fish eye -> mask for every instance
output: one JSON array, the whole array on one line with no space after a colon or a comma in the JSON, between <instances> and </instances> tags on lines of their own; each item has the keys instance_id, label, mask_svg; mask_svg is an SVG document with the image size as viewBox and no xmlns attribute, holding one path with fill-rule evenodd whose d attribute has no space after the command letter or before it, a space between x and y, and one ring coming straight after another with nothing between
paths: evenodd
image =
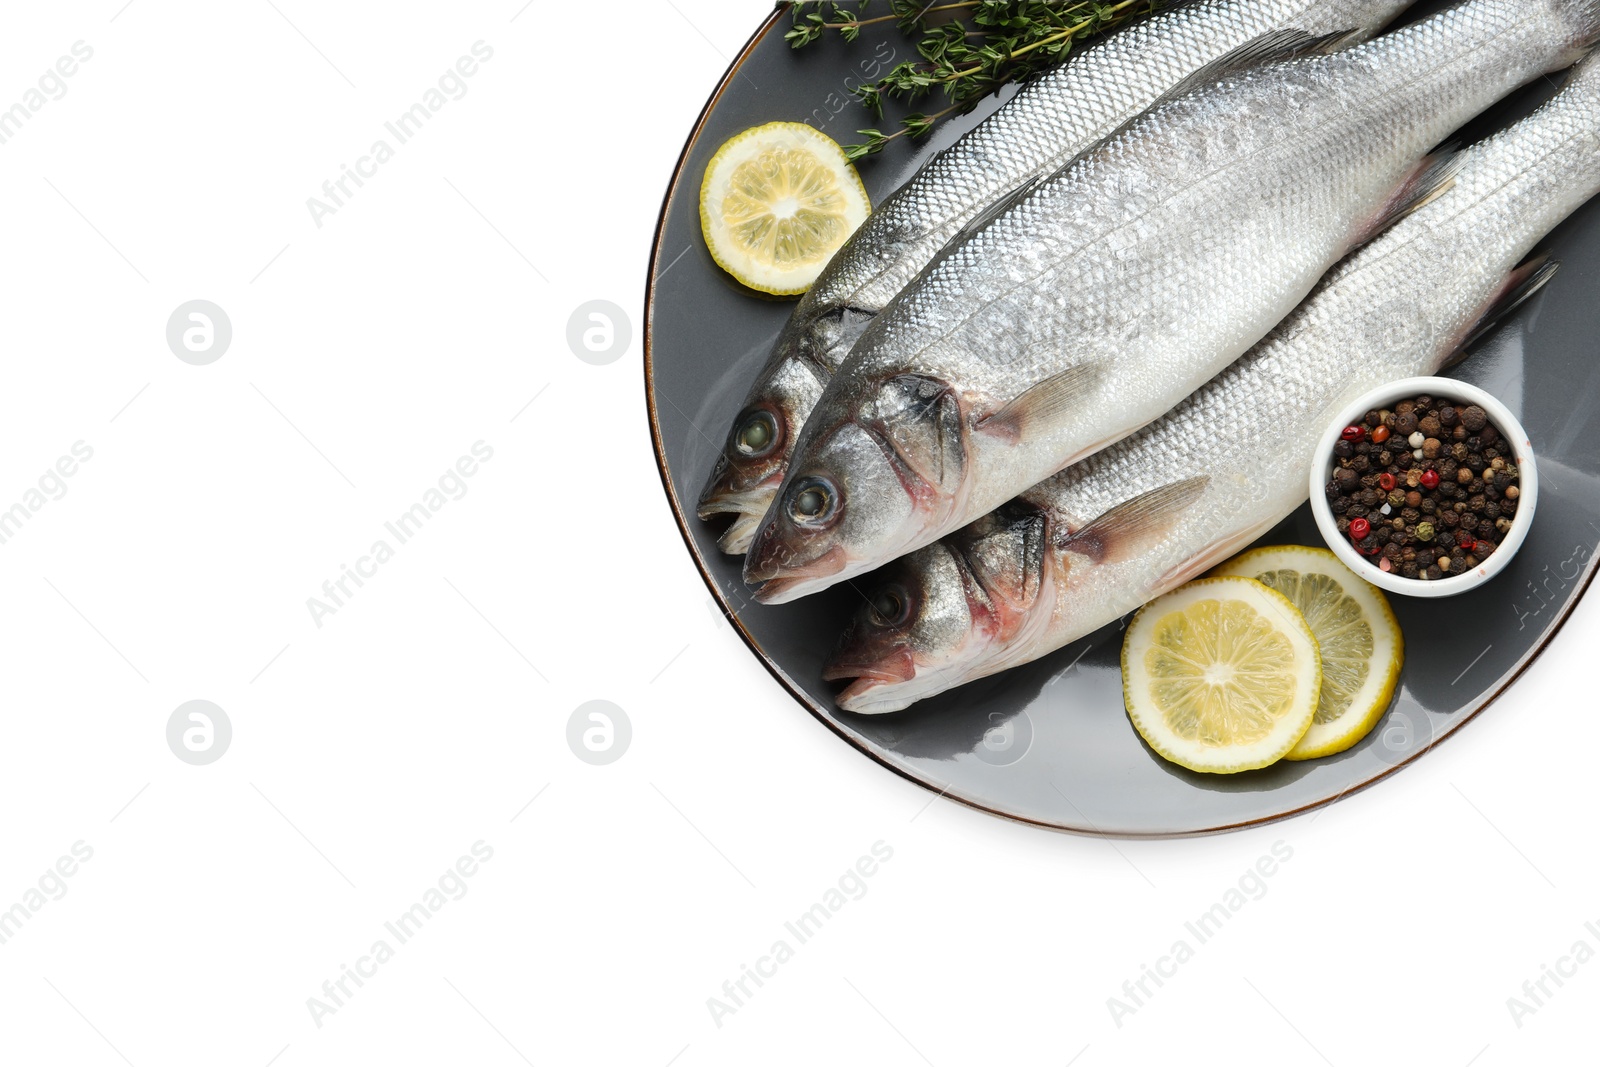
<instances>
[{"instance_id":1,"label":"fish eye","mask_svg":"<svg viewBox=\"0 0 1600 1067\"><path fill-rule=\"evenodd\" d=\"M808 524L822 524L834 516L837 506L837 495L831 483L824 478L810 477L797 482L790 494L790 511L795 521Z\"/></svg>"},{"instance_id":2,"label":"fish eye","mask_svg":"<svg viewBox=\"0 0 1600 1067\"><path fill-rule=\"evenodd\" d=\"M903 625L910 616L911 598L903 587L896 585L888 585L879 588L871 598L870 603L875 622L882 626L891 627Z\"/></svg>"},{"instance_id":3,"label":"fish eye","mask_svg":"<svg viewBox=\"0 0 1600 1067\"><path fill-rule=\"evenodd\" d=\"M779 436L777 420L769 410L755 409L745 415L735 431L734 440L735 447L741 455L752 458L758 458L770 453L777 443Z\"/></svg>"}]
</instances>

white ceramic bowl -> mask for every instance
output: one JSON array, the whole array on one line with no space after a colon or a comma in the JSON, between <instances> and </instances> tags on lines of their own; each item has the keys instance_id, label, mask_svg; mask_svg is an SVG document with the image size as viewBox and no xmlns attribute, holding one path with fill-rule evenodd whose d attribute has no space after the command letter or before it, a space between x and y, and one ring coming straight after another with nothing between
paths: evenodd
<instances>
[{"instance_id":1,"label":"white ceramic bowl","mask_svg":"<svg viewBox=\"0 0 1600 1067\"><path fill-rule=\"evenodd\" d=\"M1403 595L1427 597L1453 596L1476 588L1502 571L1524 542L1535 511L1538 495L1538 478L1534 454L1524 427L1505 405L1479 387L1444 377L1416 377L1397 381L1368 392L1348 406L1329 427L1316 448L1310 478L1310 498L1317 525L1330 548L1355 573L1380 588ZM1362 556L1339 530L1324 491L1333 470L1334 447L1345 427L1357 424L1368 411L1391 408L1394 403L1419 395L1448 398L1459 408L1474 404L1484 409L1490 422L1511 446L1520 475L1519 496L1512 527L1493 554L1472 571L1435 580L1414 579L1381 570L1369 557Z\"/></svg>"}]
</instances>

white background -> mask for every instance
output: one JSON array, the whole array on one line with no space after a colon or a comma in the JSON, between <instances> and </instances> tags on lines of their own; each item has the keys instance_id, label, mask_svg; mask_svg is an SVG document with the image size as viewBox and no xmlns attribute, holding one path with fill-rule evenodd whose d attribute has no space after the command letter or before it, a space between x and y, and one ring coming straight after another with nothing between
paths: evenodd
<instances>
[{"instance_id":1,"label":"white background","mask_svg":"<svg viewBox=\"0 0 1600 1067\"><path fill-rule=\"evenodd\" d=\"M1587 1057L1600 965L1585 965L1518 1027L1506 1002L1600 923L1591 819L1596 728L1588 651L1600 636L1593 598L1507 698L1416 766L1315 816L1207 840L1129 843L1049 835L932 797L853 752L784 695L713 612L660 493L643 407L638 328L647 255L662 192L693 118L767 5L721 0L555 5L544 0L442 5L101 0L8 7L0 40L0 107L10 106L79 39L95 53L1 151L6 389L0 392L0 509L13 505L80 439L94 454L0 551L6 665L0 910L20 901L77 841L94 853L0 948L0 1062L22 1064L630 1063L1096 1064L1251 1058L1287 1064L1572 1062ZM480 39L495 51L452 101L319 228L305 206ZM320 628L305 606L479 440L494 457ZM880 840L894 853L817 936L718 1025L708 1005ZM338 1010L315 1019L308 1004L480 840L494 856ZM1115 1021L1106 1001L1153 964L1279 840L1293 853L1246 906L1132 1014ZM606 367L580 363L565 343L568 315L594 298L621 304L634 322L627 354ZM222 359L200 368L176 360L164 337L169 314L196 297L224 307L235 335ZM167 717L189 699L214 700L232 720L232 746L210 766L184 764L166 746ZM565 743L568 716L594 698L616 702L633 722L632 746L609 767L581 763ZM1489 630L1505 620L1444 617L1440 625Z\"/></svg>"}]
</instances>

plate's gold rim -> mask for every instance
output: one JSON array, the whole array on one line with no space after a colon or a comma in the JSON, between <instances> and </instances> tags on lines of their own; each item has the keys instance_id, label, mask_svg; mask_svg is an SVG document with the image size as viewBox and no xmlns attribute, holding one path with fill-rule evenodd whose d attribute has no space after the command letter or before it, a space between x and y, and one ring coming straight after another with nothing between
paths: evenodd
<instances>
[{"instance_id":1,"label":"plate's gold rim","mask_svg":"<svg viewBox=\"0 0 1600 1067\"><path fill-rule=\"evenodd\" d=\"M1451 737L1509 689L1556 638L1600 571L1600 548L1593 552L1576 595L1567 603L1551 629L1476 706L1463 712L1436 740L1386 770L1328 798L1265 817L1192 830L1145 833L1112 832L1048 822L996 808L985 802L949 789L938 790L903 767L883 757L860 738L842 728L794 684L748 632L709 571L690 532L688 516L681 510L668 466L654 394L652 344L655 290L665 225L685 164L709 117L745 61L787 13L789 4L779 4L747 40L730 64L699 115L674 166L662 203L648 261L644 306L643 357L644 396L657 468L670 510L690 556L710 592L734 630L778 683L817 720L878 764L922 788L976 810L1009 821L1053 831L1089 837L1137 840L1193 838L1269 825L1330 805L1383 781Z\"/></svg>"}]
</instances>

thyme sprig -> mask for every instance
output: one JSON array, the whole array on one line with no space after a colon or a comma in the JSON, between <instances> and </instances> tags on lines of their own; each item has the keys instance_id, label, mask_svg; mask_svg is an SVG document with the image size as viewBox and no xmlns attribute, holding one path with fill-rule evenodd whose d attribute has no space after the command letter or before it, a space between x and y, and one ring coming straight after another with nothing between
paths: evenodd
<instances>
[{"instance_id":1,"label":"thyme sprig","mask_svg":"<svg viewBox=\"0 0 1600 1067\"><path fill-rule=\"evenodd\" d=\"M1170 0L966 0L944 3L921 0L887 0L888 14L867 17L874 0L863 0L853 9L833 1L793 3L792 26L784 36L794 49L806 46L833 32L846 41L855 41L863 27L894 22L905 36L917 38L919 59L898 64L876 80L850 90L881 121L886 99L912 105L938 91L949 105L930 114L919 111L903 116L892 134L874 128L857 130L867 140L844 148L852 161L874 154L898 137L921 138L947 115L968 113L983 97L1012 82L1028 80L1063 60L1080 41L1128 22Z\"/></svg>"}]
</instances>

